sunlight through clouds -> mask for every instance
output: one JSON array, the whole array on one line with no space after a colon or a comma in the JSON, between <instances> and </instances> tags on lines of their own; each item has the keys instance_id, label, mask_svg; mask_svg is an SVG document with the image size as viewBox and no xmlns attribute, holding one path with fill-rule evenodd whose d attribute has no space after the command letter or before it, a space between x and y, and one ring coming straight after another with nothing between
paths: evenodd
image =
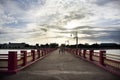
<instances>
[{"instance_id":1,"label":"sunlight through clouds","mask_svg":"<svg viewBox=\"0 0 120 80\"><path fill-rule=\"evenodd\" d=\"M77 31L79 36L79 43L85 43L106 42L113 42L120 43L120 8L119 3L120 5L120 0L30 0L32 1L26 0L0 0L0 41L1 43L8 42L24 42L32 44L38 43L42 44L54 42L64 43L66 40L70 40L71 44L74 44L74 40L70 35Z\"/></svg>"}]
</instances>

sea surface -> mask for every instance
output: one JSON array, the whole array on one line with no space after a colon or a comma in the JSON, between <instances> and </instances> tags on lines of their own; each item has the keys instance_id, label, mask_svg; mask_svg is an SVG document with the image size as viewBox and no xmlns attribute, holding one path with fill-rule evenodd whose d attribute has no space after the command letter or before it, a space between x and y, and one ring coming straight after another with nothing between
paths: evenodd
<instances>
[{"instance_id":1,"label":"sea surface","mask_svg":"<svg viewBox=\"0 0 120 80\"><path fill-rule=\"evenodd\" d=\"M20 54L20 51L25 51L30 52L30 50L26 49L0 49L0 54L8 54L9 51L17 51L18 54Z\"/></svg>"}]
</instances>

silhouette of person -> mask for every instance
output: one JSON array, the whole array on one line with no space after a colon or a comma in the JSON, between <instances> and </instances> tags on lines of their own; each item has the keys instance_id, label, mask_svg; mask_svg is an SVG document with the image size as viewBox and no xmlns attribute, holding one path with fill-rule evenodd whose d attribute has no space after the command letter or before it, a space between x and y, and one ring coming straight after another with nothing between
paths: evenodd
<instances>
[{"instance_id":1,"label":"silhouette of person","mask_svg":"<svg viewBox=\"0 0 120 80\"><path fill-rule=\"evenodd\" d=\"M65 54L65 49L63 45L61 45L59 49L59 55L60 53Z\"/></svg>"}]
</instances>

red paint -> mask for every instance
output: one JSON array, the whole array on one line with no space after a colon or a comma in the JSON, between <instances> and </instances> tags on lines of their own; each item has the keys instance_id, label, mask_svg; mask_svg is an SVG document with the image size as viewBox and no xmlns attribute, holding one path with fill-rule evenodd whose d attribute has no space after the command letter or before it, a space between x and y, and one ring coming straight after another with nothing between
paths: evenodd
<instances>
[{"instance_id":1,"label":"red paint","mask_svg":"<svg viewBox=\"0 0 120 80\"><path fill-rule=\"evenodd\" d=\"M94 50L90 50L89 53L89 60L93 61L92 57L93 55Z\"/></svg>"},{"instance_id":2,"label":"red paint","mask_svg":"<svg viewBox=\"0 0 120 80\"><path fill-rule=\"evenodd\" d=\"M120 68L114 66L108 65L104 63L104 60L108 60L119 65L120 62L118 61L117 61L110 59L106 59L106 57L104 53L106 53L106 51L95 52L91 50L90 49L89 53L90 54L87 54L87 51L86 50L82 50L84 51L80 53L84 55L83 56L75 55L77 57L90 62L108 71L112 73L120 76L120 71L119 73ZM68 48L66 51L67 51L74 55L74 51L75 49ZM92 61L92 56L94 56L98 57L99 61L100 62L97 62L93 60ZM87 55L85 54L89 55L89 58L90 59L86 59L85 56L85 55ZM99 54L100 55L95 55L95 54ZM112 70L111 68L112 66Z\"/></svg>"},{"instance_id":3,"label":"red paint","mask_svg":"<svg viewBox=\"0 0 120 80\"><path fill-rule=\"evenodd\" d=\"M86 58L86 55L85 57L86 53L86 50L83 50L83 57Z\"/></svg>"},{"instance_id":4,"label":"red paint","mask_svg":"<svg viewBox=\"0 0 120 80\"><path fill-rule=\"evenodd\" d=\"M27 51L21 51L22 54L23 52L23 66L27 64Z\"/></svg>"},{"instance_id":5,"label":"red paint","mask_svg":"<svg viewBox=\"0 0 120 80\"><path fill-rule=\"evenodd\" d=\"M8 71L11 72L15 72L15 71L17 68L17 51L9 51L8 58Z\"/></svg>"},{"instance_id":6,"label":"red paint","mask_svg":"<svg viewBox=\"0 0 120 80\"><path fill-rule=\"evenodd\" d=\"M79 56L81 56L81 49L79 49Z\"/></svg>"},{"instance_id":7,"label":"red paint","mask_svg":"<svg viewBox=\"0 0 120 80\"><path fill-rule=\"evenodd\" d=\"M3 60L8 61L8 67L1 67L0 68L4 68L5 69L6 68L6 70L0 70L0 72L11 73L15 73L28 66L29 66L39 60L42 59L47 56L47 55L43 54L46 52L46 54L48 54L48 53L53 51L57 49L53 49L45 48L46 49L41 49L42 54L42 58L40 55L40 49L39 51L38 49L36 54L35 50L31 50L31 52L27 53L27 51L22 51L20 52L24 54L22 54L23 57L21 59L17 60L17 51L9 51L8 58L9 59L5 59ZM33 60L29 62L27 62L27 58L29 57L32 56L33 58ZM21 60L23 60L23 65L17 65L17 62ZM35 59L35 55L38 55L37 59L36 57ZM27 55L27 54L32 54L28 56ZM1 62L1 58L0 60ZM19 66L21 67L18 67Z\"/></svg>"},{"instance_id":8,"label":"red paint","mask_svg":"<svg viewBox=\"0 0 120 80\"><path fill-rule=\"evenodd\" d=\"M40 50L39 49L37 50L38 58L40 58Z\"/></svg>"},{"instance_id":9,"label":"red paint","mask_svg":"<svg viewBox=\"0 0 120 80\"><path fill-rule=\"evenodd\" d=\"M35 50L31 50L32 55L33 59L34 62L35 59Z\"/></svg>"},{"instance_id":10,"label":"red paint","mask_svg":"<svg viewBox=\"0 0 120 80\"><path fill-rule=\"evenodd\" d=\"M104 62L104 53L106 53L106 51L100 51L99 56L99 62L101 65L105 65Z\"/></svg>"},{"instance_id":11,"label":"red paint","mask_svg":"<svg viewBox=\"0 0 120 80\"><path fill-rule=\"evenodd\" d=\"M105 60L108 60L112 62L114 62L118 64L120 64L120 62L118 61L113 60L105 58L107 59Z\"/></svg>"}]
</instances>

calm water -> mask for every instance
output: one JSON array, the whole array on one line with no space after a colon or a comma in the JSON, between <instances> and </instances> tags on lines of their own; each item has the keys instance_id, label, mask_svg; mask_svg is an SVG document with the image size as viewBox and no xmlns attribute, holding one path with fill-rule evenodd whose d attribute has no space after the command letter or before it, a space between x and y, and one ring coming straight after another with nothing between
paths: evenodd
<instances>
[{"instance_id":1,"label":"calm water","mask_svg":"<svg viewBox=\"0 0 120 80\"><path fill-rule=\"evenodd\" d=\"M115 54L120 55L120 49L116 50L112 49L114 50L106 50L106 53L111 54Z\"/></svg>"},{"instance_id":2,"label":"calm water","mask_svg":"<svg viewBox=\"0 0 120 80\"><path fill-rule=\"evenodd\" d=\"M28 52L30 52L30 50L26 49L0 49L0 54L8 54L8 51L17 51L18 54L20 54L20 51L24 50Z\"/></svg>"},{"instance_id":3,"label":"calm water","mask_svg":"<svg viewBox=\"0 0 120 80\"><path fill-rule=\"evenodd\" d=\"M0 54L4 54L8 54L9 51L17 51L18 56L17 54L18 59L19 59L22 57L18 54L21 54L20 51L24 50L28 52L32 51L30 50L26 49L28 50L24 49L0 49ZM0 57L0 59L8 59L8 56L2 55Z\"/></svg>"},{"instance_id":4,"label":"calm water","mask_svg":"<svg viewBox=\"0 0 120 80\"><path fill-rule=\"evenodd\" d=\"M106 54L111 54L120 55L120 49L109 49L105 50L106 52ZM95 52L99 52L101 50L95 50Z\"/></svg>"}]
</instances>

